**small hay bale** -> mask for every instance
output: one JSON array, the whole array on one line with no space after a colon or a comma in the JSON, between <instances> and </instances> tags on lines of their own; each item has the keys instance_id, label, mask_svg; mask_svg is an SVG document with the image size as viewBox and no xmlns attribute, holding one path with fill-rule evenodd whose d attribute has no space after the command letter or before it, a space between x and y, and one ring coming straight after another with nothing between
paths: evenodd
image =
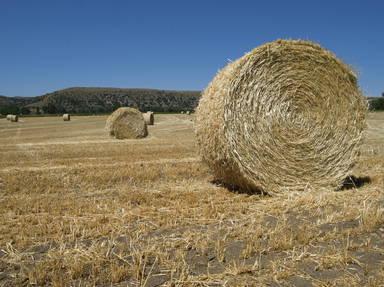
<instances>
[{"instance_id":1,"label":"small hay bale","mask_svg":"<svg viewBox=\"0 0 384 287\"><path fill-rule=\"evenodd\" d=\"M181 114L184 114L184 111L181 111Z\"/></svg>"},{"instance_id":2,"label":"small hay bale","mask_svg":"<svg viewBox=\"0 0 384 287\"><path fill-rule=\"evenodd\" d=\"M12 122L18 122L18 115L11 115L10 120Z\"/></svg>"},{"instance_id":3,"label":"small hay bale","mask_svg":"<svg viewBox=\"0 0 384 287\"><path fill-rule=\"evenodd\" d=\"M367 106L358 86L355 73L332 53L311 42L288 40L279 40L261 46L228 65L220 71L205 90L199 102L195 123L197 140L200 156L212 169L217 179L229 185L238 187L246 191L260 191L272 194L293 191L303 191L320 188L335 189L340 187L344 179L349 175L358 155L367 111Z\"/></svg>"},{"instance_id":4,"label":"small hay bale","mask_svg":"<svg viewBox=\"0 0 384 287\"><path fill-rule=\"evenodd\" d=\"M71 116L69 115L71 114L63 114L63 121L70 121Z\"/></svg>"},{"instance_id":5,"label":"small hay bale","mask_svg":"<svg viewBox=\"0 0 384 287\"><path fill-rule=\"evenodd\" d=\"M7 120L10 121L12 116L11 114L8 114L6 117Z\"/></svg>"},{"instance_id":6,"label":"small hay bale","mask_svg":"<svg viewBox=\"0 0 384 287\"><path fill-rule=\"evenodd\" d=\"M143 138L148 135L147 128L144 118L142 113L136 109L132 108L125 107L121 107L112 113L108 118L106 124L106 128L110 136L113 136L118 139L132 139Z\"/></svg>"},{"instance_id":7,"label":"small hay bale","mask_svg":"<svg viewBox=\"0 0 384 287\"><path fill-rule=\"evenodd\" d=\"M189 115L192 113L190 111L186 111L186 114Z\"/></svg>"},{"instance_id":8,"label":"small hay bale","mask_svg":"<svg viewBox=\"0 0 384 287\"><path fill-rule=\"evenodd\" d=\"M154 125L154 113L150 111L149 111L145 113L143 113L143 116L146 124L149 125Z\"/></svg>"}]
</instances>

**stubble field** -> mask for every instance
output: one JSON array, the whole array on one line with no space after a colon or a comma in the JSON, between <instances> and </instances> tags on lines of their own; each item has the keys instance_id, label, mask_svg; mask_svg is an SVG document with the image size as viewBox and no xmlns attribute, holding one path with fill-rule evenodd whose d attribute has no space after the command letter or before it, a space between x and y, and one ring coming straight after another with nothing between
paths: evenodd
<instances>
[{"instance_id":1,"label":"stubble field","mask_svg":"<svg viewBox=\"0 0 384 287\"><path fill-rule=\"evenodd\" d=\"M116 140L108 137L104 128L106 116L74 117L68 123L57 117L21 118L19 123L12 123L0 118L0 286L259 286L384 286L384 113L370 113L360 158L353 172L355 180L346 184L344 189L337 191L309 191L303 194L295 193L272 197L244 193L226 188L215 182L208 168L200 162L195 145L192 116L182 115L155 115L155 125L149 127L149 137L141 140Z\"/></svg>"}]
</instances>

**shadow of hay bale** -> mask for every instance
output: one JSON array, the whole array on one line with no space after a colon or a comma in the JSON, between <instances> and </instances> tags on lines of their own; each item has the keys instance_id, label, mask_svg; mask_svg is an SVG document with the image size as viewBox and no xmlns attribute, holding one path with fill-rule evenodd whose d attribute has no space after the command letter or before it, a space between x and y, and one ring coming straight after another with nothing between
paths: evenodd
<instances>
[{"instance_id":1,"label":"shadow of hay bale","mask_svg":"<svg viewBox=\"0 0 384 287\"><path fill-rule=\"evenodd\" d=\"M359 188L367 184L370 184L372 180L371 179L369 176L357 177L353 175L351 176L347 176L349 177L345 178L340 189L341 190L346 190L355 188Z\"/></svg>"},{"instance_id":2,"label":"shadow of hay bale","mask_svg":"<svg viewBox=\"0 0 384 287\"><path fill-rule=\"evenodd\" d=\"M257 188L252 189L248 188L249 189L244 189L238 186L233 184L229 184L223 181L218 179L215 179L210 181L211 184L213 184L218 187L222 187L226 189L231 192L241 194L255 195L272 196L266 192L265 192L260 189L255 189ZM346 178L345 178L342 184L342 187L338 190L347 190L355 188L360 188L367 184L370 184L372 181L370 177L369 176L357 177L353 175Z\"/></svg>"},{"instance_id":3,"label":"shadow of hay bale","mask_svg":"<svg viewBox=\"0 0 384 287\"><path fill-rule=\"evenodd\" d=\"M262 191L261 189L254 188L250 189L252 188L245 189L238 186L239 185L231 184L227 183L219 179L213 179L215 180L211 180L210 183L218 187L222 187L226 189L231 192L240 194L255 195L271 196L271 195L267 193Z\"/></svg>"}]
</instances>

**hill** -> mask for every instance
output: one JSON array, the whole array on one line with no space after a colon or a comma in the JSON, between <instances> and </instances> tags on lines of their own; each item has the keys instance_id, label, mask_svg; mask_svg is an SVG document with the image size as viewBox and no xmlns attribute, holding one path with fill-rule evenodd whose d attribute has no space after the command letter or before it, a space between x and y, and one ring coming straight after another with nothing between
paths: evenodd
<instances>
[{"instance_id":1,"label":"hill","mask_svg":"<svg viewBox=\"0 0 384 287\"><path fill-rule=\"evenodd\" d=\"M0 111L3 106L3 114L10 113L10 109L17 110L22 113L75 113L101 113L110 112L121 106L126 106L135 107L144 112L150 110L157 112L177 112L185 110L193 110L197 105L200 95L200 91L177 91L149 89L130 89L108 88L93 88L77 87L60 90L37 97L23 98L0 97Z\"/></svg>"},{"instance_id":2,"label":"hill","mask_svg":"<svg viewBox=\"0 0 384 287\"><path fill-rule=\"evenodd\" d=\"M110 112L121 106L126 106L135 107L144 112L150 110L158 112L177 112L183 110L193 110L197 105L200 95L200 91L173 91L149 89L130 89L108 88L70 88L44 95L43 104L42 105L45 112L50 113L61 113L65 112L72 113L97 113Z\"/></svg>"},{"instance_id":3,"label":"hill","mask_svg":"<svg viewBox=\"0 0 384 287\"><path fill-rule=\"evenodd\" d=\"M28 113L28 111L22 108L26 106L26 105L31 104L40 100L42 98L40 97L8 97L0 95L0 114L4 114L3 115L12 113L18 114L24 112Z\"/></svg>"}]
</instances>

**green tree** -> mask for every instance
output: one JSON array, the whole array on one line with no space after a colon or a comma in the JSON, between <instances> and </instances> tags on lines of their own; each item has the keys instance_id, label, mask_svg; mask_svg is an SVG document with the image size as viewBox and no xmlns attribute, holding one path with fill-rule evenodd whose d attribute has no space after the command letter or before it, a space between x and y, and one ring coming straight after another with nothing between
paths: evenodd
<instances>
[{"instance_id":1,"label":"green tree","mask_svg":"<svg viewBox=\"0 0 384 287\"><path fill-rule=\"evenodd\" d=\"M370 102L370 106L369 104L370 110L384 110L384 97L380 97L381 98L372 99Z\"/></svg>"},{"instance_id":2,"label":"green tree","mask_svg":"<svg viewBox=\"0 0 384 287\"><path fill-rule=\"evenodd\" d=\"M11 106L6 106L0 107L0 113L5 115L10 114L19 114L20 112L20 111L19 107L18 107L14 105L9 105Z\"/></svg>"},{"instance_id":3,"label":"green tree","mask_svg":"<svg viewBox=\"0 0 384 287\"><path fill-rule=\"evenodd\" d=\"M43 108L42 108L44 112L45 113L50 114L54 114L58 113L57 109L55 105L51 103L47 103L49 104L47 106L43 106Z\"/></svg>"},{"instance_id":4,"label":"green tree","mask_svg":"<svg viewBox=\"0 0 384 287\"><path fill-rule=\"evenodd\" d=\"M27 108L26 107L22 107L20 110L21 114L27 115L30 114L30 110Z\"/></svg>"}]
</instances>

